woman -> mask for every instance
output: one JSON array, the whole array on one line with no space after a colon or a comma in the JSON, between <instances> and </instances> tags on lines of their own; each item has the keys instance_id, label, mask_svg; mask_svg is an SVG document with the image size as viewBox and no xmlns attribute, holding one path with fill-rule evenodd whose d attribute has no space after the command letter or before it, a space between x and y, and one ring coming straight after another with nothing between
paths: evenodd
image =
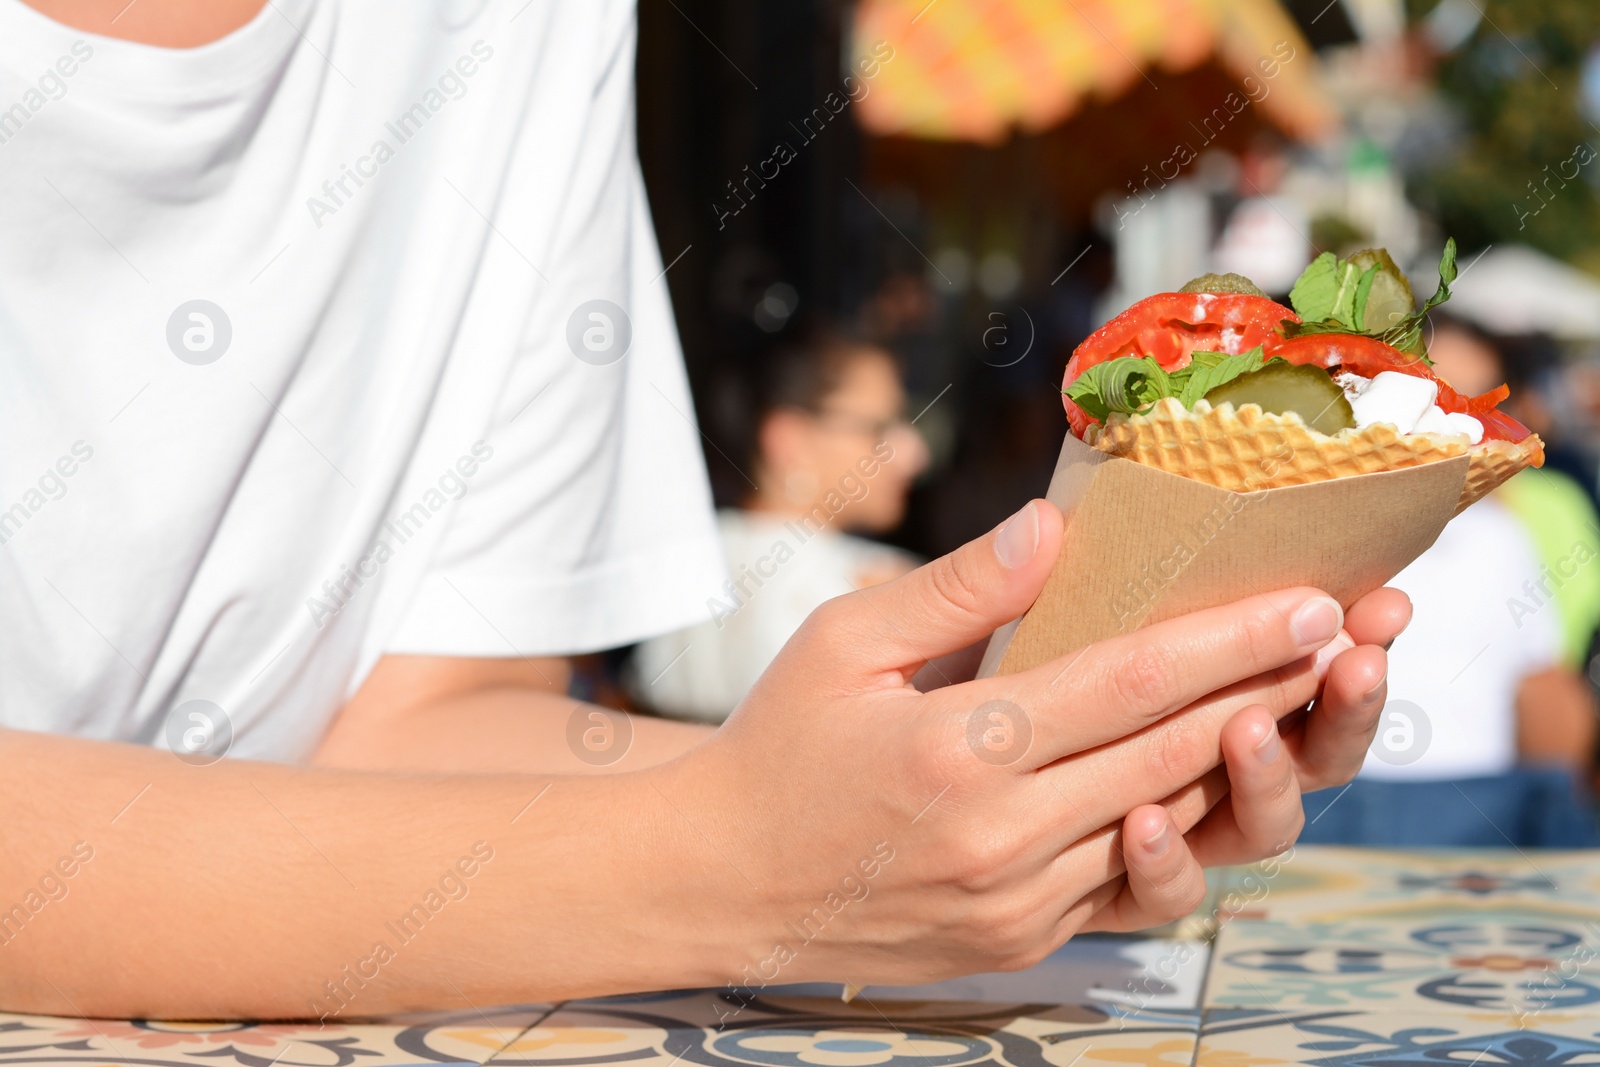
<instances>
[{"instance_id":1,"label":"woman","mask_svg":"<svg viewBox=\"0 0 1600 1067\"><path fill-rule=\"evenodd\" d=\"M635 653L632 688L640 701L666 714L721 723L808 616L825 601L903 575L917 564L911 555L854 535L851 531L882 533L899 526L912 482L927 464L927 448L903 414L904 394L894 357L882 348L833 332L819 332L779 347L747 367L738 396L729 398L730 427L718 439L738 442L750 480L740 508L719 511L718 525L730 575L719 596L707 602L707 618L696 626L644 642Z\"/></svg>"},{"instance_id":2,"label":"woman","mask_svg":"<svg viewBox=\"0 0 1600 1067\"><path fill-rule=\"evenodd\" d=\"M565 697L565 657L687 624L722 580L705 479L631 137L634 12L628 3L383 3L376 0L0 0L0 187L9 238L0 244L0 501L8 520L0 563L0 935L0 1009L71 1014L200 1018L359 1014L732 982L770 972L790 925L875 860L873 903L778 965L785 980L911 981L1029 962L1079 930L1129 928L1180 915L1203 894L1201 866L1266 856L1295 836L1300 793L1353 775L1383 698L1384 650L1409 613L1403 596L1378 592L1343 614L1317 590L1289 589L1164 624L1025 674L920 691L908 683L929 662L980 640L1036 597L1062 541L1061 514L1039 501L950 557L817 610L723 730L638 719L625 757L588 772L588 722L628 723ZM1005 767L963 752L967 719L996 698L1026 710L1034 740ZM1320 693L1318 710L1280 742L1274 720Z\"/></svg>"}]
</instances>

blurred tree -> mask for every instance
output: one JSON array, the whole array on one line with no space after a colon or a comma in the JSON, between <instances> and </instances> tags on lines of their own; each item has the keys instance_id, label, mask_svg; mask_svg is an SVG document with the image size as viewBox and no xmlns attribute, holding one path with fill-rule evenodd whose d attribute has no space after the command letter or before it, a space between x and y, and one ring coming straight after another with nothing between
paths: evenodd
<instances>
[{"instance_id":1,"label":"blurred tree","mask_svg":"<svg viewBox=\"0 0 1600 1067\"><path fill-rule=\"evenodd\" d=\"M1600 130L1586 117L1583 93L1585 61L1600 35L1600 5L1591 0L1408 0L1412 15L1423 20L1423 39L1435 36L1428 31L1450 23L1472 25L1470 36L1438 61L1437 80L1440 91L1460 114L1468 137L1458 152L1413 175L1411 192L1419 204L1431 210L1466 249L1519 240L1600 274Z\"/></svg>"}]
</instances>

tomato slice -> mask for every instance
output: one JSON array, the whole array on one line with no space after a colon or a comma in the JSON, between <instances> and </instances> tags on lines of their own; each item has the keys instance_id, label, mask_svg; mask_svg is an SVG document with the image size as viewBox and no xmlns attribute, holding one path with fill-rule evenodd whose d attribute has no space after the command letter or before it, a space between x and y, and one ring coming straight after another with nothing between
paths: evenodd
<instances>
[{"instance_id":1,"label":"tomato slice","mask_svg":"<svg viewBox=\"0 0 1600 1067\"><path fill-rule=\"evenodd\" d=\"M1439 381L1428 365L1418 357L1403 353L1381 340L1359 334L1321 333L1288 338L1279 335L1264 345L1264 353L1268 358L1277 357L1299 364L1311 364L1328 368L1340 366L1353 373L1370 378L1383 371L1395 371Z\"/></svg>"},{"instance_id":2,"label":"tomato slice","mask_svg":"<svg viewBox=\"0 0 1600 1067\"><path fill-rule=\"evenodd\" d=\"M1188 365L1193 351L1212 351L1240 354L1272 341L1282 320L1300 321L1293 311L1267 298L1245 294L1163 293L1139 301L1095 331L1076 348L1065 370L1063 390L1088 368L1121 356L1153 357L1164 370L1173 371ZM1094 420L1066 396L1062 398L1073 433L1080 437Z\"/></svg>"},{"instance_id":3,"label":"tomato slice","mask_svg":"<svg viewBox=\"0 0 1600 1067\"><path fill-rule=\"evenodd\" d=\"M1369 379L1386 370L1427 378L1438 386L1437 404L1443 411L1473 415L1484 425L1485 439L1521 442L1532 433L1511 416L1496 410L1498 404L1510 395L1509 386L1502 385L1476 397L1463 396L1435 374L1429 365L1418 357L1401 352L1379 339L1355 334L1328 333L1270 340L1264 347L1265 356L1284 358L1292 363L1311 364L1327 368L1338 367Z\"/></svg>"}]
</instances>

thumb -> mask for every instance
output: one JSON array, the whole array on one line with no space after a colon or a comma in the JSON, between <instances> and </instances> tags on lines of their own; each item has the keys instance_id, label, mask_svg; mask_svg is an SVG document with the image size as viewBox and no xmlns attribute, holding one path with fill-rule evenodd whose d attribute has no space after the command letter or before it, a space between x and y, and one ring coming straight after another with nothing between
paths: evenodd
<instances>
[{"instance_id":1,"label":"thumb","mask_svg":"<svg viewBox=\"0 0 1600 1067\"><path fill-rule=\"evenodd\" d=\"M868 670L900 670L908 676L928 660L965 648L1026 611L1043 587L1060 548L1064 523L1059 509L1037 498L988 534L896 580L840 598L832 607L829 628L840 641L839 654Z\"/></svg>"}]
</instances>

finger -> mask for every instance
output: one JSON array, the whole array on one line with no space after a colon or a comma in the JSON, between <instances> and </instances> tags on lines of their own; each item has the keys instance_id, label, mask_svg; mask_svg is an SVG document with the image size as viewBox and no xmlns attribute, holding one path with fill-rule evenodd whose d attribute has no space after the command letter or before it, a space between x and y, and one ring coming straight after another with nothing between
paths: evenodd
<instances>
[{"instance_id":1,"label":"finger","mask_svg":"<svg viewBox=\"0 0 1600 1067\"><path fill-rule=\"evenodd\" d=\"M1186 835L1203 821L1229 794L1229 781L1226 767L1217 767L1176 791L1161 802L1167 810L1180 831Z\"/></svg>"},{"instance_id":2,"label":"finger","mask_svg":"<svg viewBox=\"0 0 1600 1067\"><path fill-rule=\"evenodd\" d=\"M1122 823L1121 850L1127 869L1125 886L1093 918L1096 930L1137 930L1172 922L1193 912L1205 898L1206 886L1204 872L1185 840L1162 805L1146 805L1131 811Z\"/></svg>"},{"instance_id":3,"label":"finger","mask_svg":"<svg viewBox=\"0 0 1600 1067\"><path fill-rule=\"evenodd\" d=\"M1252 707L1235 716L1224 728L1222 742L1230 789L1227 799L1208 814L1187 838L1198 862L1205 866L1251 863L1283 852L1296 840L1305 820L1293 759L1280 735L1276 721L1265 707Z\"/></svg>"},{"instance_id":4,"label":"finger","mask_svg":"<svg viewBox=\"0 0 1600 1067\"><path fill-rule=\"evenodd\" d=\"M1117 898L1126 886L1126 875L1120 875L1097 887L1074 903L1063 916L1056 930L1056 941L1061 944L1078 933L1106 932L1106 927L1101 925L1100 914L1111 901Z\"/></svg>"},{"instance_id":5,"label":"finger","mask_svg":"<svg viewBox=\"0 0 1600 1067\"><path fill-rule=\"evenodd\" d=\"M1115 836L1125 815L1118 814L1110 825L1099 826L1080 836L1063 837L1059 834L1049 839L1038 855L1040 868L1049 867L1068 848L1093 859L1086 860L1102 880L1113 878L1126 870ZM1203 820L1229 793L1228 775L1225 767L1217 767L1158 802L1169 814L1180 833L1186 834ZM1082 812L1082 808L1064 795L1057 795L1063 803L1055 805L1069 816L1061 822L1073 821L1090 826L1090 820Z\"/></svg>"},{"instance_id":6,"label":"finger","mask_svg":"<svg viewBox=\"0 0 1600 1067\"><path fill-rule=\"evenodd\" d=\"M1067 910L1058 927L1060 941L1081 929L1085 932L1099 928L1093 924L1093 917L1126 887L1126 863L1118 839L1120 825L1102 827L1070 845L1067 850L1057 849L1042 866L1047 870L1061 865L1063 852L1071 851L1072 861L1082 877L1099 884ZM1203 819L1229 793L1226 769L1218 768L1176 793L1162 804L1180 833L1186 833Z\"/></svg>"},{"instance_id":7,"label":"finger","mask_svg":"<svg viewBox=\"0 0 1600 1067\"><path fill-rule=\"evenodd\" d=\"M1169 801L1175 794L1224 762L1221 737L1226 723L1251 705L1264 705L1276 719L1308 705L1332 667L1318 662L1325 654L1342 655L1350 640L1342 635L1316 654L1225 688L1128 737L1062 759L1035 775L1056 793L1077 796L1076 806L1043 837L1042 852L1063 847L1092 827L1111 823L1138 804Z\"/></svg>"},{"instance_id":8,"label":"finger","mask_svg":"<svg viewBox=\"0 0 1600 1067\"><path fill-rule=\"evenodd\" d=\"M1345 628L1357 645L1374 645L1387 648L1411 621L1412 606L1408 596L1398 589L1380 588L1359 599L1346 613Z\"/></svg>"},{"instance_id":9,"label":"finger","mask_svg":"<svg viewBox=\"0 0 1600 1067\"><path fill-rule=\"evenodd\" d=\"M842 666L861 672L895 671L907 680L927 661L965 648L1026 611L1041 590L1060 548L1063 520L1059 510L1043 500L1034 500L987 535L898 579L834 599L814 612L796 639L822 646L830 669Z\"/></svg>"},{"instance_id":10,"label":"finger","mask_svg":"<svg viewBox=\"0 0 1600 1067\"><path fill-rule=\"evenodd\" d=\"M1166 621L1094 644L1065 663L1057 661L1015 675L984 679L945 692L973 703L1001 699L1016 704L1030 717L1034 740L1025 769L1032 769L1128 735L1201 698L1307 657L1333 641L1342 626L1343 614L1337 602L1318 590L1294 587Z\"/></svg>"},{"instance_id":11,"label":"finger","mask_svg":"<svg viewBox=\"0 0 1600 1067\"><path fill-rule=\"evenodd\" d=\"M1345 651L1333 660L1322 694L1306 719L1298 738L1291 738L1291 750L1295 758L1301 790L1309 792L1346 783L1359 771L1374 736L1386 697L1387 656L1381 648L1365 645Z\"/></svg>"}]
</instances>

